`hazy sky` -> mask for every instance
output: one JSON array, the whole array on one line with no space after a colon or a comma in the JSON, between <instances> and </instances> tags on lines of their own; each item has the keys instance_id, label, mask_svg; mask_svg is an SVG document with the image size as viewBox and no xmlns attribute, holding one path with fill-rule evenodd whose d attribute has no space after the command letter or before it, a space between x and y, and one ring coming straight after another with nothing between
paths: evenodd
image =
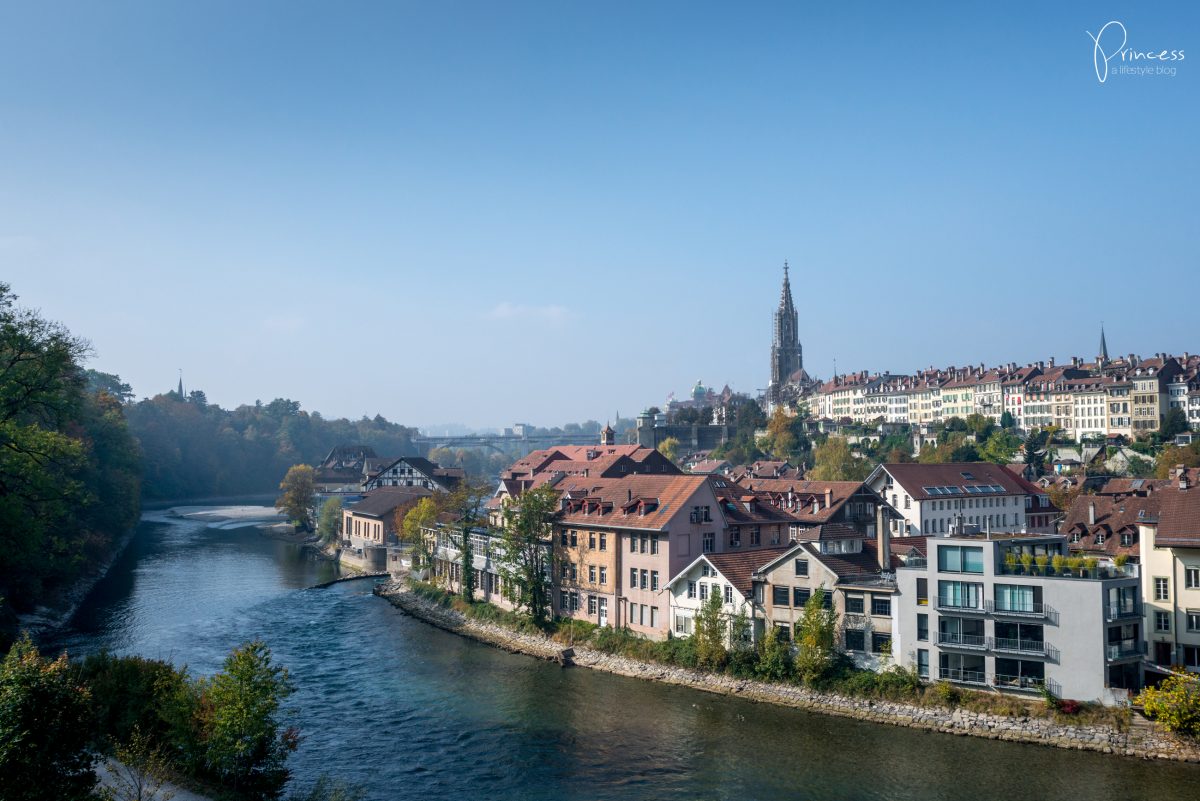
<instances>
[{"instance_id":1,"label":"hazy sky","mask_svg":"<svg viewBox=\"0 0 1200 801\"><path fill-rule=\"evenodd\" d=\"M96 368L119 373L143 396L173 387L178 373L222 406L286 396L327 415L382 414L401 423L548 424L633 413L696 381L753 392L767 382L770 327L785 258L791 263L807 370L824 378L837 368L906 371L925 366L1095 354L1101 319L1113 353L1200 350L1196 308L1200 279L1200 7L1193 3L940 3L718 4L647 2L460 3L154 2L0 3L0 274L26 302L93 340ZM1183 62L1136 62L1176 69L1175 76L1111 74L1100 84L1088 34L1120 19L1135 50L1185 50Z\"/></svg>"}]
</instances>

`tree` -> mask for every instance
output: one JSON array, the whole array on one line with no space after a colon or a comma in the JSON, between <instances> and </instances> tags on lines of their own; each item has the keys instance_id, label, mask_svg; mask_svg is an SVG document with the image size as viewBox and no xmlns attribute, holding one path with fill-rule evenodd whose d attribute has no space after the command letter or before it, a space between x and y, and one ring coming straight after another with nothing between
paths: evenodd
<instances>
[{"instance_id":1,"label":"tree","mask_svg":"<svg viewBox=\"0 0 1200 801\"><path fill-rule=\"evenodd\" d=\"M1200 681L1193 674L1180 670L1161 682L1157 687L1148 687L1142 690L1135 702L1142 705L1148 717L1157 721L1169 731L1191 737L1200 736Z\"/></svg>"},{"instance_id":2,"label":"tree","mask_svg":"<svg viewBox=\"0 0 1200 801\"><path fill-rule=\"evenodd\" d=\"M1163 447L1156 460L1155 477L1162 479L1170 478L1171 470L1180 465L1187 467L1193 467L1200 466L1200 439L1187 446L1167 445Z\"/></svg>"},{"instance_id":3,"label":"tree","mask_svg":"<svg viewBox=\"0 0 1200 801\"><path fill-rule=\"evenodd\" d=\"M768 422L767 450L778 460L787 460L792 457L797 445L797 439L792 429L793 420L781 406L776 408Z\"/></svg>"},{"instance_id":4,"label":"tree","mask_svg":"<svg viewBox=\"0 0 1200 801\"><path fill-rule=\"evenodd\" d=\"M492 493L490 487L484 483L463 481L455 488L443 502L443 507L454 516L459 535L462 578L461 583L461 593L466 600L473 601L475 592L475 572L473 566L473 543L471 535L472 530L485 521L484 505Z\"/></svg>"},{"instance_id":5,"label":"tree","mask_svg":"<svg viewBox=\"0 0 1200 801\"><path fill-rule=\"evenodd\" d=\"M412 555L412 566L414 570L429 566L431 561L425 536L424 529L436 526L439 512L436 501L431 496L420 499L415 505L407 509L401 519L402 509L396 511L397 522L396 529L401 532L402 542L410 544Z\"/></svg>"},{"instance_id":6,"label":"tree","mask_svg":"<svg viewBox=\"0 0 1200 801\"><path fill-rule=\"evenodd\" d=\"M975 435L977 441L981 442L987 439L995 429L995 425L992 420L988 417L978 413L973 413L967 417L965 421L967 430Z\"/></svg>"},{"instance_id":7,"label":"tree","mask_svg":"<svg viewBox=\"0 0 1200 801\"><path fill-rule=\"evenodd\" d=\"M675 437L668 437L657 444L656 449L665 457L670 461L674 462L678 456L678 450L681 442Z\"/></svg>"},{"instance_id":8,"label":"tree","mask_svg":"<svg viewBox=\"0 0 1200 801\"><path fill-rule=\"evenodd\" d=\"M1151 478L1155 475L1156 469L1155 464L1148 459L1144 459L1137 456L1130 456L1128 460L1128 472L1131 477L1136 478Z\"/></svg>"},{"instance_id":9,"label":"tree","mask_svg":"<svg viewBox=\"0 0 1200 801\"><path fill-rule=\"evenodd\" d=\"M171 772L171 763L162 746L154 743L151 737L143 733L136 725L128 741L114 745L115 759L107 761L108 772L114 784L113 788L116 801L169 801L175 796L174 792L164 787Z\"/></svg>"},{"instance_id":10,"label":"tree","mask_svg":"<svg viewBox=\"0 0 1200 801\"><path fill-rule=\"evenodd\" d=\"M805 605L802 616L796 627L796 642L798 649L795 661L796 674L808 684L820 679L826 674L832 665L835 657L834 643L837 624L837 614L830 608L825 608L826 590L820 586L809 598Z\"/></svg>"},{"instance_id":11,"label":"tree","mask_svg":"<svg viewBox=\"0 0 1200 801\"><path fill-rule=\"evenodd\" d=\"M772 681L782 681L788 679L792 674L792 655L790 643L779 637L778 627L768 622L768 630L759 645L759 657L755 668L756 672L761 678Z\"/></svg>"},{"instance_id":12,"label":"tree","mask_svg":"<svg viewBox=\"0 0 1200 801\"><path fill-rule=\"evenodd\" d=\"M1082 492L1082 483L1077 483L1070 486L1064 487L1054 482L1046 489L1046 493L1055 507L1065 513L1067 512Z\"/></svg>"},{"instance_id":13,"label":"tree","mask_svg":"<svg viewBox=\"0 0 1200 801\"><path fill-rule=\"evenodd\" d=\"M279 487L282 493L275 503L275 508L283 512L301 531L310 531L312 527L312 507L315 496L315 469L305 464L297 464L289 468Z\"/></svg>"},{"instance_id":14,"label":"tree","mask_svg":"<svg viewBox=\"0 0 1200 801\"><path fill-rule=\"evenodd\" d=\"M1022 442L1010 429L1001 428L994 431L988 438L982 447L978 448L978 454L983 460L1003 465L1011 462Z\"/></svg>"},{"instance_id":15,"label":"tree","mask_svg":"<svg viewBox=\"0 0 1200 801\"><path fill-rule=\"evenodd\" d=\"M26 633L12 647L0 666L0 797L8 801L79 801L92 798L96 777L93 768L94 759L89 747L90 723L90 692L78 683L64 653L54 660L43 658Z\"/></svg>"},{"instance_id":16,"label":"tree","mask_svg":"<svg viewBox=\"0 0 1200 801\"><path fill-rule=\"evenodd\" d=\"M830 436L822 443L816 446L813 452L814 466L807 476L813 480L830 481L864 480L871 471L872 467L868 461L856 457L845 438Z\"/></svg>"},{"instance_id":17,"label":"tree","mask_svg":"<svg viewBox=\"0 0 1200 801\"><path fill-rule=\"evenodd\" d=\"M1006 410L1002 414L1000 420L1000 427L1003 429L1011 429L1015 428L1015 419L1011 412Z\"/></svg>"},{"instance_id":18,"label":"tree","mask_svg":"<svg viewBox=\"0 0 1200 801\"><path fill-rule=\"evenodd\" d=\"M246 798L278 799L290 774L285 764L288 754L298 747L298 738L294 729L282 729L278 716L282 702L292 693L293 687L287 669L273 665L269 648L261 641L254 641L235 649L225 660L222 671L201 684L205 722L205 762L210 773Z\"/></svg>"},{"instance_id":19,"label":"tree","mask_svg":"<svg viewBox=\"0 0 1200 801\"><path fill-rule=\"evenodd\" d=\"M1186 432L1190 430L1187 415L1183 409L1177 408L1170 408L1165 416L1160 431L1160 435L1164 441L1172 439L1178 434Z\"/></svg>"},{"instance_id":20,"label":"tree","mask_svg":"<svg viewBox=\"0 0 1200 801\"><path fill-rule=\"evenodd\" d=\"M695 627L693 636L698 667L716 670L723 668L728 660L726 641L728 629L728 622L723 610L723 601L717 585L713 585L714 589L698 611L695 620Z\"/></svg>"},{"instance_id":21,"label":"tree","mask_svg":"<svg viewBox=\"0 0 1200 801\"><path fill-rule=\"evenodd\" d=\"M499 568L505 593L511 602L526 610L536 624L542 625L548 620L550 607L549 566L550 554L549 539L558 502L558 495L552 487L544 486L523 493L515 498L506 499L504 509L504 528L499 549L500 553Z\"/></svg>"},{"instance_id":22,"label":"tree","mask_svg":"<svg viewBox=\"0 0 1200 801\"><path fill-rule=\"evenodd\" d=\"M342 509L343 505L341 499L336 497L331 497L322 504L318 517L316 532L321 542L327 545L335 542L338 538L342 516Z\"/></svg>"},{"instance_id":23,"label":"tree","mask_svg":"<svg viewBox=\"0 0 1200 801\"><path fill-rule=\"evenodd\" d=\"M1046 456L1045 449L1048 438L1048 432L1044 430L1030 432L1024 443L1024 463L1033 467L1036 473L1040 474L1043 470Z\"/></svg>"}]
</instances>

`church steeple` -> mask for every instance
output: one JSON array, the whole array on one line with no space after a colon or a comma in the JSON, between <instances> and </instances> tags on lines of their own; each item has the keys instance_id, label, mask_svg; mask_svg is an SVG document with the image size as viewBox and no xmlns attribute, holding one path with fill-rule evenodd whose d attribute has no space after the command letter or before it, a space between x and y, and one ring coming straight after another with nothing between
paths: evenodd
<instances>
[{"instance_id":1,"label":"church steeple","mask_svg":"<svg viewBox=\"0 0 1200 801\"><path fill-rule=\"evenodd\" d=\"M791 376L803 368L802 351L798 336L798 317L793 301L790 285L789 265L785 260L784 273L779 304L774 316L773 334L771 354L771 379L768 390L769 400L776 403L780 400L780 392Z\"/></svg>"},{"instance_id":2,"label":"church steeple","mask_svg":"<svg viewBox=\"0 0 1200 801\"><path fill-rule=\"evenodd\" d=\"M179 372L178 393L181 399L185 398L184 397L184 389L182 381L182 369L180 368Z\"/></svg>"},{"instance_id":3,"label":"church steeple","mask_svg":"<svg viewBox=\"0 0 1200 801\"><path fill-rule=\"evenodd\" d=\"M1101 330L1100 345L1098 359L1102 362L1107 362L1109 359L1103 323L1102 321L1101 326Z\"/></svg>"}]
</instances>

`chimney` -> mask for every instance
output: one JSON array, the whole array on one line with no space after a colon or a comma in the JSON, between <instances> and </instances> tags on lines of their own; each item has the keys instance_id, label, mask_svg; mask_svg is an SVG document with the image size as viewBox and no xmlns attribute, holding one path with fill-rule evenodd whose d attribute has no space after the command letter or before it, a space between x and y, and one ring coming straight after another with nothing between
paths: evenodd
<instances>
[{"instance_id":1,"label":"chimney","mask_svg":"<svg viewBox=\"0 0 1200 801\"><path fill-rule=\"evenodd\" d=\"M876 503L876 533L877 557L880 569L884 571L891 571L890 532L888 527L883 503Z\"/></svg>"},{"instance_id":2,"label":"chimney","mask_svg":"<svg viewBox=\"0 0 1200 801\"><path fill-rule=\"evenodd\" d=\"M631 488L627 488L627 502L631 502L632 500L632 490Z\"/></svg>"},{"instance_id":3,"label":"chimney","mask_svg":"<svg viewBox=\"0 0 1200 801\"><path fill-rule=\"evenodd\" d=\"M1049 356L1048 364L1050 368L1056 367L1055 366L1055 357L1051 356L1050 358Z\"/></svg>"},{"instance_id":4,"label":"chimney","mask_svg":"<svg viewBox=\"0 0 1200 801\"><path fill-rule=\"evenodd\" d=\"M1096 521L1096 507L1094 501L1089 503L1088 512L1088 520L1090 526L1094 526Z\"/></svg>"},{"instance_id":5,"label":"chimney","mask_svg":"<svg viewBox=\"0 0 1200 801\"><path fill-rule=\"evenodd\" d=\"M1181 470L1179 476L1178 486L1181 491L1185 491L1189 489L1189 479L1186 470Z\"/></svg>"},{"instance_id":6,"label":"chimney","mask_svg":"<svg viewBox=\"0 0 1200 801\"><path fill-rule=\"evenodd\" d=\"M832 506L832 497L833 493L832 488L827 488L825 491L825 508L827 509Z\"/></svg>"}]
</instances>

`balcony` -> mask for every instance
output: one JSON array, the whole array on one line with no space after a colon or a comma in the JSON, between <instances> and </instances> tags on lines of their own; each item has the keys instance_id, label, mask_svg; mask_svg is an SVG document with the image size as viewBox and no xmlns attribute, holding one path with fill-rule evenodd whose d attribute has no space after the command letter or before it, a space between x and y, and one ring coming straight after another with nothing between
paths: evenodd
<instances>
[{"instance_id":1,"label":"balcony","mask_svg":"<svg viewBox=\"0 0 1200 801\"><path fill-rule=\"evenodd\" d=\"M1000 674L995 674L992 685L1001 690L1010 690L1040 692L1044 689L1049 691L1056 696L1061 696L1061 686L1055 681L1041 677L1029 676L1019 676Z\"/></svg>"},{"instance_id":2,"label":"balcony","mask_svg":"<svg viewBox=\"0 0 1200 801\"><path fill-rule=\"evenodd\" d=\"M1047 657L1057 657L1058 651L1043 641L1031 640L1023 640L1004 638L993 638L992 647L996 651L1017 653L1025 655L1033 655Z\"/></svg>"},{"instance_id":3,"label":"balcony","mask_svg":"<svg viewBox=\"0 0 1200 801\"><path fill-rule=\"evenodd\" d=\"M986 610L990 613L1000 616L1057 620L1057 612L1051 607L1045 604L1033 602L1022 604L1002 604L988 599L985 603Z\"/></svg>"},{"instance_id":4,"label":"balcony","mask_svg":"<svg viewBox=\"0 0 1200 801\"><path fill-rule=\"evenodd\" d=\"M939 597L935 599L935 607L940 611L942 610L963 613L986 614L985 608L977 602L966 601L958 599L952 599Z\"/></svg>"},{"instance_id":5,"label":"balcony","mask_svg":"<svg viewBox=\"0 0 1200 801\"><path fill-rule=\"evenodd\" d=\"M1142 604L1138 601L1126 603L1111 603L1106 606L1106 619L1109 621L1131 618L1140 618L1143 614Z\"/></svg>"},{"instance_id":6,"label":"balcony","mask_svg":"<svg viewBox=\"0 0 1200 801\"><path fill-rule=\"evenodd\" d=\"M979 671L949 668L939 668L938 675L940 679L960 683L979 685L987 685L986 676L983 671Z\"/></svg>"},{"instance_id":7,"label":"balcony","mask_svg":"<svg viewBox=\"0 0 1200 801\"><path fill-rule=\"evenodd\" d=\"M961 634L949 632L938 632L937 637L937 644L944 647L959 648L978 650L983 650L988 647L987 638L981 635L977 635Z\"/></svg>"},{"instance_id":8,"label":"balcony","mask_svg":"<svg viewBox=\"0 0 1200 801\"><path fill-rule=\"evenodd\" d=\"M1124 640L1118 643L1111 643L1105 646L1106 660L1112 661L1133 658L1142 656L1146 651L1146 646L1144 642L1140 640Z\"/></svg>"}]
</instances>

